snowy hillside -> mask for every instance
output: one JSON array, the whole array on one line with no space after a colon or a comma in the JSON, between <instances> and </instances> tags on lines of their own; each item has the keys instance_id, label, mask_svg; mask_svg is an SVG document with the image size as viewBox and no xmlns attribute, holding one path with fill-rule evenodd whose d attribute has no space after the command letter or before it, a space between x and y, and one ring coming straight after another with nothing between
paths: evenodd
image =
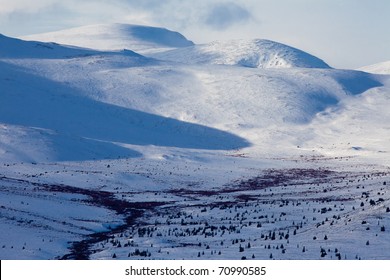
<instances>
[{"instance_id":1,"label":"snowy hillside","mask_svg":"<svg viewBox=\"0 0 390 280\"><path fill-rule=\"evenodd\" d=\"M380 74L390 74L390 61L386 61L386 62L379 63L372 65L367 66L360 68L359 69L359 70L371 73Z\"/></svg>"},{"instance_id":2,"label":"snowy hillside","mask_svg":"<svg viewBox=\"0 0 390 280\"><path fill-rule=\"evenodd\" d=\"M29 42L13 38L8 37L0 34L0 41L1 47L0 58L40 58L44 59L53 58L59 58L72 57L92 55L98 53L93 50L88 50L76 47L67 47L59 45L55 43L45 43L34 41L29 41Z\"/></svg>"},{"instance_id":3,"label":"snowy hillside","mask_svg":"<svg viewBox=\"0 0 390 280\"><path fill-rule=\"evenodd\" d=\"M187 47L194 44L179 33L168 30L164 28L125 24L99 24L80 27L59 31L22 37L27 40L37 40L45 42L52 42L102 50L118 50L127 49L142 53L147 53L174 48Z\"/></svg>"},{"instance_id":4,"label":"snowy hillside","mask_svg":"<svg viewBox=\"0 0 390 280\"><path fill-rule=\"evenodd\" d=\"M124 50L120 52L105 52L97 51L92 49L88 49L80 47L60 45L56 43L47 43L35 41L26 41L14 38L11 38L0 34L0 41L1 47L0 58L17 59L27 58L44 59L49 59L72 58L90 56L101 54L109 54L113 55L118 54L129 56L137 57L141 59L142 56L132 51L128 50Z\"/></svg>"},{"instance_id":5,"label":"snowy hillside","mask_svg":"<svg viewBox=\"0 0 390 280\"><path fill-rule=\"evenodd\" d=\"M105 259L109 258L132 259L342 259L388 259L390 219L390 168L388 159L390 151L390 79L388 75L377 75L360 71L332 69L323 61L294 48L266 40L220 42L194 46L180 34L159 28L117 24L85 27L49 34L46 41L56 41L67 45L29 41L0 36L0 228L0 259Z\"/></svg>"},{"instance_id":6,"label":"snowy hillside","mask_svg":"<svg viewBox=\"0 0 390 280\"><path fill-rule=\"evenodd\" d=\"M283 44L267 40L255 39L257 40L243 40L217 41L203 45L198 45L155 54L153 56L160 59L192 64L192 63L211 64L236 65L254 68L289 68L293 67L310 68L330 68L325 62L305 52Z\"/></svg>"}]
</instances>

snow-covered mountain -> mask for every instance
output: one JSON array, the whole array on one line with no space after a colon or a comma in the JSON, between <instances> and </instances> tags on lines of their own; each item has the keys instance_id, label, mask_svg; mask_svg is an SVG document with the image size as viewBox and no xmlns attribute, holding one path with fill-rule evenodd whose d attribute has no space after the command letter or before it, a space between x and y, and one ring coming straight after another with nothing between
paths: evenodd
<instances>
[{"instance_id":1,"label":"snow-covered mountain","mask_svg":"<svg viewBox=\"0 0 390 280\"><path fill-rule=\"evenodd\" d=\"M291 67L314 68L330 68L324 61L307 53L292 47L272 41L259 39L249 40L216 41L208 44L200 45L195 45L179 33L162 28L127 24L98 24L47 33L24 36L23 38L27 40L37 40L45 42L52 42L102 50L114 50L129 49L142 54L147 54L156 58L185 63L217 64L236 65L255 68L287 68Z\"/></svg>"},{"instance_id":2,"label":"snow-covered mountain","mask_svg":"<svg viewBox=\"0 0 390 280\"><path fill-rule=\"evenodd\" d=\"M219 65L198 66L155 61L130 52L101 52L54 45L54 49L39 49L39 56L35 55L37 43L9 39L9 44L16 43L24 50L23 58L9 57L2 64L1 71L4 81L0 107L0 121L6 124L26 127L27 131L39 129L44 147L26 150L19 145L17 139L7 141L23 150L18 155L32 151L41 151L40 161L44 158L63 160L73 160L72 154L77 154L76 160L119 156L125 145L154 145L158 146L220 150L256 146L268 151L276 141L282 141L281 147L288 150L295 137L278 139L271 137L275 129L289 131L292 125L308 124L320 113L352 95L358 94L372 87L380 85L374 76L360 72L325 69L292 69L258 70L245 67L235 67ZM75 50L87 55L65 55ZM53 58L56 51L59 58L48 60L41 57ZM48 153L46 149L51 149L53 153ZM69 147L70 153L63 147ZM130 148L130 155L135 153Z\"/></svg>"},{"instance_id":3,"label":"snow-covered mountain","mask_svg":"<svg viewBox=\"0 0 390 280\"><path fill-rule=\"evenodd\" d=\"M383 62L367 66L359 68L358 70L359 70L371 73L380 74L390 74L390 61L385 61L387 62Z\"/></svg>"},{"instance_id":4,"label":"snow-covered mountain","mask_svg":"<svg viewBox=\"0 0 390 280\"><path fill-rule=\"evenodd\" d=\"M145 26L140 25L122 24L101 24L79 27L53 32L24 36L23 39L30 40L37 40L45 42L54 42L71 45L102 50L116 50L129 49L143 54L153 52L169 49L192 46L193 42L189 41L181 34L164 28Z\"/></svg>"},{"instance_id":5,"label":"snow-covered mountain","mask_svg":"<svg viewBox=\"0 0 390 280\"><path fill-rule=\"evenodd\" d=\"M323 61L297 49L267 40L232 41L195 45L180 34L161 28L115 24L85 27L30 37L30 41L0 36L0 250L0 258L110 258L115 254L119 258L235 258L239 257L305 259L341 257L340 252L349 257L387 258L390 244L381 229L390 225L386 210L390 205L390 196L385 186L389 184L390 122L390 79L388 75L377 75L360 71L332 69ZM245 254L235 240L245 240ZM272 238L276 229L281 237ZM56 43L41 43L39 39Z\"/></svg>"},{"instance_id":6,"label":"snow-covered mountain","mask_svg":"<svg viewBox=\"0 0 390 280\"><path fill-rule=\"evenodd\" d=\"M216 41L208 44L200 45L195 45L190 47L172 50L152 55L157 58L189 64L193 63L208 64L213 64L236 65L254 68L289 68L293 67L310 68L330 68L324 61L307 53L292 47L279 43L267 40L256 39L254 40L244 40Z\"/></svg>"}]
</instances>

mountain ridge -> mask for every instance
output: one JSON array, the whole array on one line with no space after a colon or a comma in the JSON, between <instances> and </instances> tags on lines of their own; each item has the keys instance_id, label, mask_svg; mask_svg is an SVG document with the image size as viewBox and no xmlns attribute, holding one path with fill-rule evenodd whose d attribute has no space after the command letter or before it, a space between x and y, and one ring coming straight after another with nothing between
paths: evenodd
<instances>
[{"instance_id":1,"label":"mountain ridge","mask_svg":"<svg viewBox=\"0 0 390 280\"><path fill-rule=\"evenodd\" d=\"M143 56L131 50L122 50L121 52L105 51L107 52L76 46L58 44L60 43L51 42L29 41L10 37L0 34L0 42L1 46L0 58L43 58L41 59L49 58L54 59L78 57L87 56L107 54L119 54L141 58Z\"/></svg>"},{"instance_id":2,"label":"mountain ridge","mask_svg":"<svg viewBox=\"0 0 390 280\"><path fill-rule=\"evenodd\" d=\"M162 60L166 60L183 63L206 64L219 64L232 65L255 68L289 68L293 67L308 68L320 68L327 69L332 68L322 60L308 53L293 47L280 43L265 39L216 41L206 44L195 44L180 33L163 28L137 25L115 23L117 24L106 24L92 25L21 37L24 39L46 41L52 41L58 43L108 51L123 49L129 49L141 54Z\"/></svg>"},{"instance_id":3,"label":"mountain ridge","mask_svg":"<svg viewBox=\"0 0 390 280\"><path fill-rule=\"evenodd\" d=\"M284 44L264 39L241 40L215 41L208 44L196 45L184 48L172 50L160 53L154 54L152 56L159 59L167 60L184 63L207 64L216 64L233 65L254 68L290 68L294 67L307 68L317 68L330 69L331 67L322 60L312 55L300 50Z\"/></svg>"},{"instance_id":4,"label":"mountain ridge","mask_svg":"<svg viewBox=\"0 0 390 280\"><path fill-rule=\"evenodd\" d=\"M100 24L83 26L52 32L23 36L22 39L49 41L107 51L108 50L114 50L129 49L136 52L141 52L141 54L158 51L162 49L167 49L185 47L193 45L193 42L188 40L181 34L177 32L169 30L165 28L140 25L114 23L112 24Z\"/></svg>"}]
</instances>

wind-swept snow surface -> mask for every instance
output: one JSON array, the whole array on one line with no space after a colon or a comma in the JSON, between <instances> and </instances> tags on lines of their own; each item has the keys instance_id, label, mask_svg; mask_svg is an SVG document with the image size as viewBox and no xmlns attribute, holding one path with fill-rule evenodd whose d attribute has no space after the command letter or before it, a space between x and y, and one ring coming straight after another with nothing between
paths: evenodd
<instances>
[{"instance_id":1,"label":"wind-swept snow surface","mask_svg":"<svg viewBox=\"0 0 390 280\"><path fill-rule=\"evenodd\" d=\"M0 57L3 59L10 58L8 59L15 58L17 59L26 58L48 59L85 56L96 54L97 52L93 50L89 50L77 47L67 47L59 45L55 43L45 43L34 41L25 41L13 38L8 37L0 34L0 40L1 48Z\"/></svg>"},{"instance_id":2,"label":"wind-swept snow surface","mask_svg":"<svg viewBox=\"0 0 390 280\"><path fill-rule=\"evenodd\" d=\"M289 68L293 67L310 68L331 68L323 61L305 52L283 44L267 40L255 39L257 40L243 40L217 41L203 45L197 45L185 48L178 49L156 54L154 54L154 57L161 59L191 64L214 64L235 65L256 68Z\"/></svg>"},{"instance_id":3,"label":"wind-swept snow surface","mask_svg":"<svg viewBox=\"0 0 390 280\"><path fill-rule=\"evenodd\" d=\"M367 66L360 68L359 70L371 73L380 74L390 74L390 61L385 61L387 62L383 62Z\"/></svg>"},{"instance_id":4,"label":"wind-swept snow surface","mask_svg":"<svg viewBox=\"0 0 390 280\"><path fill-rule=\"evenodd\" d=\"M379 75L358 71L333 69L321 60L294 48L266 40L218 42L195 46L181 35L161 28L117 24L85 27L48 34L49 44L0 36L0 201L0 259L90 258L151 259L346 259L388 259L390 250L387 232L390 228L389 158L390 148L390 80L388 75Z\"/></svg>"},{"instance_id":5,"label":"wind-swept snow surface","mask_svg":"<svg viewBox=\"0 0 390 280\"><path fill-rule=\"evenodd\" d=\"M140 25L122 24L99 24L80 27L54 32L25 36L24 39L33 40L37 40L45 42L55 42L65 44L102 50L115 50L128 49L142 53L147 53L167 49L192 46L193 42L189 41L181 34L164 28L145 26Z\"/></svg>"}]
</instances>

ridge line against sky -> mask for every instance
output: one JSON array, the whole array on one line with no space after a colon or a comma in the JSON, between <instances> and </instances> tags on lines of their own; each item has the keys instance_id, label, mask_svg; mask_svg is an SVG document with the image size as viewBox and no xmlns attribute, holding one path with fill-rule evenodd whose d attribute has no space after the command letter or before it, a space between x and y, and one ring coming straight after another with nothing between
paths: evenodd
<instances>
[{"instance_id":1,"label":"ridge line against sky","mask_svg":"<svg viewBox=\"0 0 390 280\"><path fill-rule=\"evenodd\" d=\"M53 31L91 24L116 22L160 26L179 32L196 43L206 43L215 40L264 38L287 44L317 56L332 66L338 68L355 68L390 60L390 37L387 30L390 25L390 1L386 0L270 0L238 0L234 1L216 0L204 0L192 1L168 0L164 1L154 0L114 0L110 1L96 0L33 0L0 0L0 33L13 37Z\"/></svg>"}]
</instances>

